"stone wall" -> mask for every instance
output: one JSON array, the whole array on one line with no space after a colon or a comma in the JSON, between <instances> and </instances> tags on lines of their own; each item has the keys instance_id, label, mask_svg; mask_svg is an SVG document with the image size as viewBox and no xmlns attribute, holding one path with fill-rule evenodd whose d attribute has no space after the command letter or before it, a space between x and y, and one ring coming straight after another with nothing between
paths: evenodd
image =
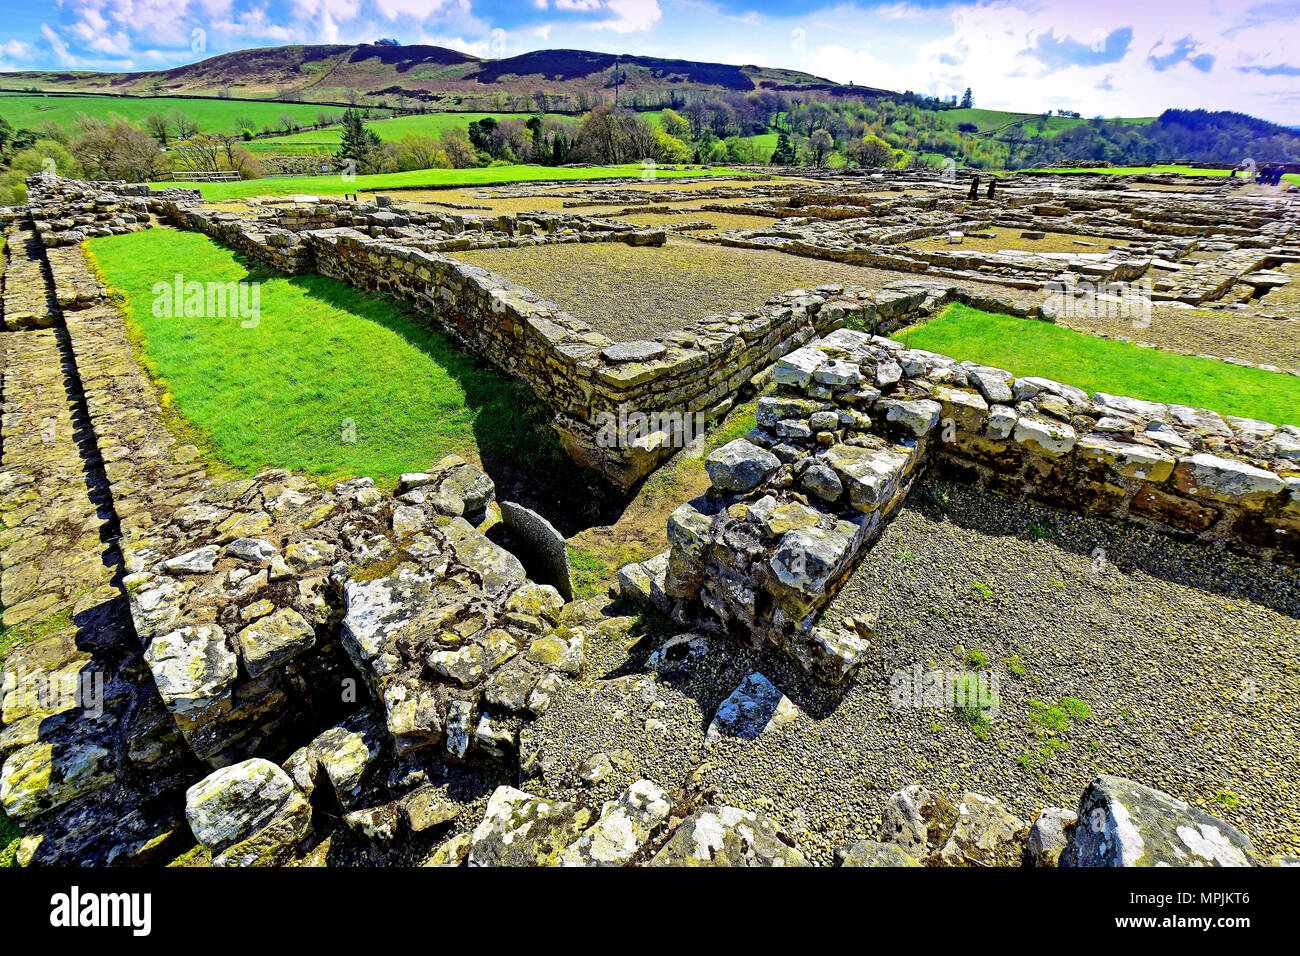
<instances>
[{"instance_id":1,"label":"stone wall","mask_svg":"<svg viewBox=\"0 0 1300 956\"><path fill-rule=\"evenodd\" d=\"M1177 536L1287 564L1300 564L1300 428L1097 392L1091 396L1076 387L959 361L847 328L784 356L775 366L776 391L759 400L757 429L711 454L705 462L713 484L708 495L680 507L668 521L670 551L621 575L625 590L653 601L682 622L779 644L810 670L836 681L851 673L865 648L866 633L828 633L817 619L907 492L918 470L929 464L984 488L1106 518L1137 523Z\"/></svg>"},{"instance_id":2,"label":"stone wall","mask_svg":"<svg viewBox=\"0 0 1300 956\"><path fill-rule=\"evenodd\" d=\"M597 471L621 489L628 489L676 449L672 434L651 428L606 442L600 432L608 419L631 414L714 418L724 413L777 356L852 317L872 314L872 296L864 290L830 287L780 296L759 312L708 318L658 340L619 344L526 289L478 267L465 265L439 251L473 247L476 240L457 229L472 219L432 212L415 227L350 207L316 201L257 220L200 204L151 199L152 209L182 227L203 232L278 269L290 272L316 271L411 303L477 354L528 383L555 414L554 424L574 460ZM511 236L494 232L490 245L532 241L593 241L662 242L663 232L615 228L578 217L514 217Z\"/></svg>"},{"instance_id":3,"label":"stone wall","mask_svg":"<svg viewBox=\"0 0 1300 956\"><path fill-rule=\"evenodd\" d=\"M900 282L878 291L830 285L776 296L760 311L708 317L655 340L618 343L523 287L447 255L459 249L540 242L621 241L638 244L663 242L663 233L574 216L474 217L304 197L272 200L256 215L228 212L186 198L160 194L147 199L151 211L185 228L199 231L287 273L316 271L411 303L474 352L528 383L555 414L553 424L572 457L626 491L681 446L677 423L723 416L780 354L847 323L883 334L950 301L1020 315L1039 315L1038 307L972 293L942 282ZM44 180L33 187L58 196L67 181ZM114 187L129 194L135 187Z\"/></svg>"}]
</instances>

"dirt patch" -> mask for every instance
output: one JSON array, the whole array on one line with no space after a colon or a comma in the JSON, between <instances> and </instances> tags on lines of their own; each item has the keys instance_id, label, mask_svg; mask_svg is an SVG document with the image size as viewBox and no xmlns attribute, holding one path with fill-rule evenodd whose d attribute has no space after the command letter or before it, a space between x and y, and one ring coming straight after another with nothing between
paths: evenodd
<instances>
[{"instance_id":1,"label":"dirt patch","mask_svg":"<svg viewBox=\"0 0 1300 956\"><path fill-rule=\"evenodd\" d=\"M1300 321L1259 315L1247 310L1231 311L1180 308L1158 302L1153 305L1149 323L1137 328L1132 318L1119 316L1107 317L1102 309L1079 319L1063 317L1057 323L1083 332L1150 343L1172 351L1234 359L1259 364L1268 364L1286 368L1300 368ZM1261 301L1271 308L1280 300L1273 300L1274 292Z\"/></svg>"}]
</instances>

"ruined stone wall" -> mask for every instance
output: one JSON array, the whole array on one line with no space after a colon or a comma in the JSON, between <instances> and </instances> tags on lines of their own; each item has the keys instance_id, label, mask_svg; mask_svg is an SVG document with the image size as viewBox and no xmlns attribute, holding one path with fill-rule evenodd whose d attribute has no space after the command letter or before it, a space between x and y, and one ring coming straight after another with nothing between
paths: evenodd
<instances>
[{"instance_id":1,"label":"ruined stone wall","mask_svg":"<svg viewBox=\"0 0 1300 956\"><path fill-rule=\"evenodd\" d=\"M669 413L679 419L699 413L710 419L727 412L737 395L780 354L852 318L875 322L872 295L864 290L829 287L781 296L760 312L706 319L655 341L617 343L532 292L478 267L465 265L434 250L464 242L459 234L438 238L388 234L397 227L368 224L365 232L347 225L297 231L276 224L294 219L287 213L269 221L255 221L195 204L156 200L153 208L182 227L202 231L225 244L286 272L319 271L366 290L390 295L411 303L479 355L526 381L556 414L554 425L574 459L627 489L676 449L668 433L652 431L607 444L599 434L609 415ZM319 204L305 221L312 226L338 221L321 217ZM603 241L605 230L594 230L589 240ZM621 236L635 243L643 230Z\"/></svg>"},{"instance_id":2,"label":"ruined stone wall","mask_svg":"<svg viewBox=\"0 0 1300 956\"><path fill-rule=\"evenodd\" d=\"M269 201L254 215L223 211L194 200L186 195L158 194L139 199L155 214L188 229L200 231L279 270L295 274L314 271L411 303L478 355L527 382L555 414L554 424L571 457L627 490L681 445L674 424L724 415L778 357L814 337L847 324L882 335L950 301L1021 315L1038 315L1038 308L971 293L943 283L901 283L873 292L855 287L825 286L774 297L762 310L706 318L654 340L618 343L523 287L452 257L459 249L565 241L621 241L633 244L662 243L664 233L573 215L477 217L305 197ZM49 178L33 184L37 196L49 204L65 194L80 194L81 184ZM134 196L133 187L95 184L102 205L119 193Z\"/></svg>"},{"instance_id":3,"label":"ruined stone wall","mask_svg":"<svg viewBox=\"0 0 1300 956\"><path fill-rule=\"evenodd\" d=\"M943 283L902 283L874 292L855 287L823 286L775 297L761 311L706 318L654 340L619 344L529 290L481 268L460 263L447 253L479 243L475 236L456 231L470 220L440 213L414 214L430 233L411 233L388 213L360 212L354 207L318 202L286 209L267 220L254 221L197 204L160 200L157 210L184 228L195 229L285 272L317 271L361 288L410 302L474 352L528 383L555 414L553 423L572 458L627 490L679 447L673 434L652 425L607 439L607 426L637 416L665 415L679 421L724 415L779 356L814 337L848 323L883 334L950 301L1021 315L1038 315L1038 308L971 293ZM536 224L517 216L511 242L565 238L554 217L538 216ZM647 241L644 230L608 230L583 219L583 230L566 237L575 241ZM493 233L492 243L507 242L505 234Z\"/></svg>"},{"instance_id":4,"label":"ruined stone wall","mask_svg":"<svg viewBox=\"0 0 1300 956\"><path fill-rule=\"evenodd\" d=\"M1288 564L1300 564L1300 427L1221 415L1213 411L1082 390L1043 378L1022 377L843 328L784 357L775 367L776 392L759 400L757 429L713 453L705 462L713 484L708 495L680 507L668 520L669 551L620 575L625 589L654 602L682 622L774 642L820 676L838 681L852 672L866 646L863 633L829 633L817 619L902 500L919 470L931 464L966 481L998 492L1104 518L1138 523L1166 533Z\"/></svg>"}]
</instances>

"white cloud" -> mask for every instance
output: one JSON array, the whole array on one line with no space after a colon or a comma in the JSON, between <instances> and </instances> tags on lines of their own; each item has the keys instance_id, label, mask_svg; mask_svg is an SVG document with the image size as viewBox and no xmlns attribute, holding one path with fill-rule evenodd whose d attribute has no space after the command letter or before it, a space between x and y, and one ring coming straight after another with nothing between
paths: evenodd
<instances>
[{"instance_id":1,"label":"white cloud","mask_svg":"<svg viewBox=\"0 0 1300 956\"><path fill-rule=\"evenodd\" d=\"M609 0L603 5L611 17L593 25L597 28L607 29L619 33L630 33L648 30L660 20L662 12L656 0Z\"/></svg>"},{"instance_id":2,"label":"white cloud","mask_svg":"<svg viewBox=\"0 0 1300 956\"><path fill-rule=\"evenodd\" d=\"M64 41L44 22L41 26L41 33L49 45L58 64L62 66L71 66L77 64L77 58L73 57Z\"/></svg>"},{"instance_id":3,"label":"white cloud","mask_svg":"<svg viewBox=\"0 0 1300 956\"><path fill-rule=\"evenodd\" d=\"M33 55L34 51L30 44L20 40L14 39L0 44L0 56L6 57L6 60L16 60L20 61L28 59Z\"/></svg>"},{"instance_id":4,"label":"white cloud","mask_svg":"<svg viewBox=\"0 0 1300 956\"><path fill-rule=\"evenodd\" d=\"M841 83L851 82L857 85L888 89L901 89L901 78L890 64L864 49L853 49L843 46L831 44L820 47L816 54L817 74Z\"/></svg>"}]
</instances>

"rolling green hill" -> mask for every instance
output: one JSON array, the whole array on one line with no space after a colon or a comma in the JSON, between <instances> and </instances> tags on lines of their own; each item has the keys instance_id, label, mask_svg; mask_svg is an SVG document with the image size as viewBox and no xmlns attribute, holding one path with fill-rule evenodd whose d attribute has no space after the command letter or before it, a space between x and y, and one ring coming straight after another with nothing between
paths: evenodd
<instances>
[{"instance_id":1,"label":"rolling green hill","mask_svg":"<svg viewBox=\"0 0 1300 956\"><path fill-rule=\"evenodd\" d=\"M364 44L352 46L333 44L264 48L227 53L168 70L128 73L29 71L0 73L0 87L84 92L107 91L137 95L229 95L241 97L345 103L361 99L370 102L414 99L443 108L499 112L544 108L578 112L614 99L615 65L619 71L619 103L634 108L649 108L679 102L689 94L721 95L765 91L832 97L893 94L885 90L840 84L799 71L575 50L540 50L500 59L482 59L451 49L425 45Z\"/></svg>"},{"instance_id":2,"label":"rolling green hill","mask_svg":"<svg viewBox=\"0 0 1300 956\"><path fill-rule=\"evenodd\" d=\"M964 123L975 124L980 134L990 134L1018 126L1030 136L1052 134L1087 123L1088 119L1052 115L1044 117L1040 114L973 108L945 110L941 115L950 126L955 128ZM1154 121L1156 117L1118 118L1125 124L1146 125Z\"/></svg>"}]
</instances>

